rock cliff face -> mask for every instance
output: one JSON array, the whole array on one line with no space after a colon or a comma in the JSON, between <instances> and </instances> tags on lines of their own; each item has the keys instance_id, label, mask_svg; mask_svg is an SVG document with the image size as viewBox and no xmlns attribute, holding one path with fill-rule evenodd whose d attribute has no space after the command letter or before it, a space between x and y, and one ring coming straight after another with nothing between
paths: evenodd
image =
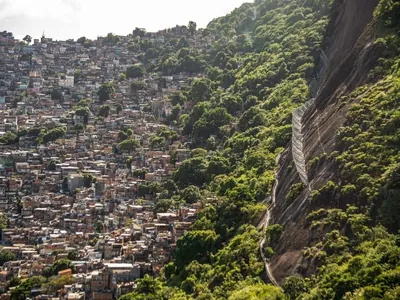
<instances>
[{"instance_id":1,"label":"rock cliff face","mask_svg":"<svg viewBox=\"0 0 400 300\"><path fill-rule=\"evenodd\" d=\"M340 178L336 178L336 167L334 161L328 157L336 148L335 140L337 131L345 122L348 109L352 103L342 104L340 99L350 93L356 88L364 83L369 72L378 58L378 51L372 43L375 37L376 26L373 21L373 12L379 0L337 0L334 4L331 21L328 26L317 79L314 83L315 98L305 111L301 121L301 145L304 162L306 166L314 158L324 154L325 159L320 159L317 165L311 169L307 168L306 181L300 176L293 157L292 144L288 146L280 158L276 191L275 205L271 212L271 224L277 223L283 226L284 230L274 256L270 264L271 270L278 282L282 281L284 277L299 273L307 276L314 271L314 265L302 259L301 250L321 238L314 235L305 225L305 218L310 211L317 207L311 207L309 200L311 190L318 189L328 181L334 179L340 182ZM301 182L305 183L305 188L298 198L289 205L285 199L292 185ZM326 207L345 207L347 203L341 203L337 199L326 203Z\"/></svg>"}]
</instances>

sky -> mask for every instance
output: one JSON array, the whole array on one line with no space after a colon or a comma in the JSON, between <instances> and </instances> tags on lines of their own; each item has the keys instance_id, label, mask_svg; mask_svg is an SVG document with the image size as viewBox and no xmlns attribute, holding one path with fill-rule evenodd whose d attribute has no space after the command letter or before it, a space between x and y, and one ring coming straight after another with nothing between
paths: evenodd
<instances>
[{"instance_id":1,"label":"sky","mask_svg":"<svg viewBox=\"0 0 400 300\"><path fill-rule=\"evenodd\" d=\"M98 36L104 36L110 32L121 35L127 35L136 27L145 28L150 32L180 25L187 25L190 20L195 21L199 28L204 28L214 18L225 15L245 2L253 2L249 0L117 0L0 0L0 31L6 30L13 32L14 36L21 39L27 34L38 39L44 31L46 37L60 40L85 36L92 39Z\"/></svg>"}]
</instances>

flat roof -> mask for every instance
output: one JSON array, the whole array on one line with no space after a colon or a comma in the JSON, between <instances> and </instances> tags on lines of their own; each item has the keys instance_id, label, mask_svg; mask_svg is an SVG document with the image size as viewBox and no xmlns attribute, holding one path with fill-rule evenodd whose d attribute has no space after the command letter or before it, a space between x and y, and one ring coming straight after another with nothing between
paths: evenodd
<instances>
[{"instance_id":1,"label":"flat roof","mask_svg":"<svg viewBox=\"0 0 400 300\"><path fill-rule=\"evenodd\" d=\"M133 268L133 265L128 263L105 263L104 265L112 269L122 269Z\"/></svg>"}]
</instances>

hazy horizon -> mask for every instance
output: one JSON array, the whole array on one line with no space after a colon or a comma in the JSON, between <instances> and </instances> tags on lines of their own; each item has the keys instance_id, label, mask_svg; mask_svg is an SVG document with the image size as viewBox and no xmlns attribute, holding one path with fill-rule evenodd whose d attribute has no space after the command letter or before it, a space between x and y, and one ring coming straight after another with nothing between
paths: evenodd
<instances>
[{"instance_id":1,"label":"hazy horizon","mask_svg":"<svg viewBox=\"0 0 400 300\"><path fill-rule=\"evenodd\" d=\"M76 39L82 36L93 39L111 32L120 35L127 35L136 27L144 28L152 32L180 25L187 25L189 21L195 21L199 28L204 28L212 19L225 15L243 3L253 1L239 0L205 0L201 1L189 0L150 0L144 1L130 0L115 0L111 2L88 0L38 0L34 2L30 0L0 0L0 31L6 30L13 32L15 37L22 38L28 34L35 38L39 38L44 30L46 36L57 40Z\"/></svg>"}]
</instances>

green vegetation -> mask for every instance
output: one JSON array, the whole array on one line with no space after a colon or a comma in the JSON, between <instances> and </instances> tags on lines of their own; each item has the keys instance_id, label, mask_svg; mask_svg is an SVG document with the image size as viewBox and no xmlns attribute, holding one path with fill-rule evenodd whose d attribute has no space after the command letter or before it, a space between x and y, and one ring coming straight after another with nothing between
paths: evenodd
<instances>
[{"instance_id":1,"label":"green vegetation","mask_svg":"<svg viewBox=\"0 0 400 300\"><path fill-rule=\"evenodd\" d=\"M14 300L24 300L31 296L31 290L34 288L39 288L46 282L46 278L41 276L34 276L29 278L24 281L14 289L12 290L11 295L11 299Z\"/></svg>"},{"instance_id":2,"label":"green vegetation","mask_svg":"<svg viewBox=\"0 0 400 300\"><path fill-rule=\"evenodd\" d=\"M86 126L88 124L90 113L91 115L90 107L92 100L90 99L82 99L84 100L80 100L77 105L73 108L76 116L83 117L83 124Z\"/></svg>"},{"instance_id":3,"label":"green vegetation","mask_svg":"<svg viewBox=\"0 0 400 300\"><path fill-rule=\"evenodd\" d=\"M75 125L74 128L74 129L76 133L77 138L78 138L80 133L84 131L84 127L85 128L83 124L79 123Z\"/></svg>"},{"instance_id":4,"label":"green vegetation","mask_svg":"<svg viewBox=\"0 0 400 300\"><path fill-rule=\"evenodd\" d=\"M358 88L344 100L352 103L348 112L346 125L340 129L337 135L338 152L333 153L327 158L335 161L339 167L340 184L329 181L320 189L312 192L312 200L318 205L326 204L334 200L344 203L353 203L345 209L320 209L312 212L307 216L306 221L313 232L322 234L322 240L304 250L304 256L318 265L318 273L308 282L291 278L287 279L283 287L285 292L293 299L367 299L396 299L400 297L399 261L396 257L400 254L398 231L400 227L399 208L399 143L398 101L400 93L399 50L398 46L400 41L398 34L400 6L398 1L381 1L373 15L380 26L380 35L375 42L375 46L381 51L382 57L369 75L369 82Z\"/></svg>"},{"instance_id":5,"label":"green vegetation","mask_svg":"<svg viewBox=\"0 0 400 300\"><path fill-rule=\"evenodd\" d=\"M119 132L118 137L121 142L128 139L132 136L133 132L131 129L127 128L123 129Z\"/></svg>"},{"instance_id":6,"label":"green vegetation","mask_svg":"<svg viewBox=\"0 0 400 300\"><path fill-rule=\"evenodd\" d=\"M30 44L32 40L32 37L30 35L26 35L23 39L23 41L24 41L28 44Z\"/></svg>"},{"instance_id":7,"label":"green vegetation","mask_svg":"<svg viewBox=\"0 0 400 300\"><path fill-rule=\"evenodd\" d=\"M261 299L270 300L282 300L286 299L286 298L282 291L278 288L270 285L260 284L256 284L254 285L245 287L242 289L234 292L229 298L229 300L257 300Z\"/></svg>"},{"instance_id":8,"label":"green vegetation","mask_svg":"<svg viewBox=\"0 0 400 300\"><path fill-rule=\"evenodd\" d=\"M326 298L333 299L369 299L373 296L382 299L393 299L388 295L398 295L396 288L400 284L397 276L398 270L398 261L395 257L400 253L397 237L390 234L381 226L370 228L368 218L355 207L348 207L345 212L337 209L326 212L322 210L309 216L308 219L313 219L314 230L323 230L323 228L334 228L323 237L322 241L304 251L305 257L316 260L320 266L318 274L306 286L303 281L299 287L298 279L284 289L294 289L296 285L298 291L300 287L305 291L310 291L302 295L303 299L317 299ZM351 240L341 231L345 227L351 234ZM360 298L356 295L364 295Z\"/></svg>"},{"instance_id":9,"label":"green vegetation","mask_svg":"<svg viewBox=\"0 0 400 300\"><path fill-rule=\"evenodd\" d=\"M16 256L14 253L8 250L0 250L0 266L1 266L6 262L10 261L15 260Z\"/></svg>"},{"instance_id":10,"label":"green vegetation","mask_svg":"<svg viewBox=\"0 0 400 300\"><path fill-rule=\"evenodd\" d=\"M143 90L146 86L145 82L141 81L133 81L130 86L132 92L134 92L134 93L140 90Z\"/></svg>"},{"instance_id":11,"label":"green vegetation","mask_svg":"<svg viewBox=\"0 0 400 300\"><path fill-rule=\"evenodd\" d=\"M286 200L287 205L290 205L301 193L304 190L305 186L303 183L299 183L292 185L290 190L286 196L285 200Z\"/></svg>"},{"instance_id":12,"label":"green vegetation","mask_svg":"<svg viewBox=\"0 0 400 300\"><path fill-rule=\"evenodd\" d=\"M89 174L85 174L83 175L84 183L84 187L87 187L88 188L92 186L93 185L91 184L96 182L96 178L93 175Z\"/></svg>"},{"instance_id":13,"label":"green vegetation","mask_svg":"<svg viewBox=\"0 0 400 300\"><path fill-rule=\"evenodd\" d=\"M129 152L133 151L140 146L140 143L135 139L128 139L123 141L118 144L118 149L121 151L125 151Z\"/></svg>"},{"instance_id":14,"label":"green vegetation","mask_svg":"<svg viewBox=\"0 0 400 300\"><path fill-rule=\"evenodd\" d=\"M53 276L58 275L58 272L68 269L72 269L70 270L74 271L74 266L69 259L59 259L51 266L47 267L43 270L43 274L45 277L49 277Z\"/></svg>"},{"instance_id":15,"label":"green vegetation","mask_svg":"<svg viewBox=\"0 0 400 300\"><path fill-rule=\"evenodd\" d=\"M11 132L7 132L2 136L0 138L0 144L11 145L18 143L19 139L19 138L16 134Z\"/></svg>"},{"instance_id":16,"label":"green vegetation","mask_svg":"<svg viewBox=\"0 0 400 300\"><path fill-rule=\"evenodd\" d=\"M158 72L166 76L185 71L190 74L204 73L191 80L169 98L174 109L167 122L179 128L181 134L188 137L192 150L188 159L180 163L171 180L163 184L155 183L139 185L138 190L139 197L150 197L154 202L154 212L162 212L185 203L202 202L203 206L189 232L177 241L172 261L163 268L159 278L145 277L137 281L136 290L120 299L345 299L398 299L400 295L400 246L398 234L400 227L400 117L399 110L400 88L400 37L400 1L381 0L374 14L377 28L377 37L373 46L381 56L368 78L368 82L340 101L350 106L345 125L337 134L335 152L317 157L307 162L310 170L331 159L337 169L337 176L312 192L309 203L312 208L304 221L314 238L303 252L304 263L311 266L313 276L306 279L299 276L286 278L281 289L261 282L266 270L259 249L261 239L266 238L265 256L271 257L282 241L284 228L279 224L269 225L264 233L255 228L266 210L265 199L270 194L274 179L276 157L290 141L292 111L310 99L309 83L315 74L326 30L331 31L332 0L257 0L244 4L226 16L214 20L200 33L212 40L206 52L190 46L191 35L200 34L194 21L185 28L189 33L178 38L169 38L163 46L143 38L145 31L135 28L128 50L140 52L140 64L129 67L125 75L129 78L141 78L147 73ZM149 138L151 149L160 149L177 140L178 134L164 127ZM119 131L117 151L133 153L140 145L129 128ZM56 140L66 133L62 127L49 130L34 128L25 133L43 143ZM30 288L41 284L41 278L31 278L18 286L12 297L26 297ZM298 182L292 185L285 197L286 205L293 203L306 187ZM47 277L55 276L61 270L71 267L70 260L60 260L44 271ZM98 91L99 100L103 102L112 98L115 91L113 83L104 83ZM83 100L74 108L76 115L88 118L90 102ZM130 86L133 94L146 88L146 82L134 81ZM109 33L103 42L110 45L118 45L119 37ZM2 138L6 144L13 143L19 136L10 134ZM99 116L107 117L111 108L106 105L100 109ZM134 170L133 177L144 178L146 170ZM96 222L96 231L103 232L104 223ZM124 162L131 171L133 155ZM87 175L85 185L89 186L94 179ZM171 157L176 161L177 151L171 149ZM59 286L54 278L49 286Z\"/></svg>"},{"instance_id":17,"label":"green vegetation","mask_svg":"<svg viewBox=\"0 0 400 300\"><path fill-rule=\"evenodd\" d=\"M98 96L100 101L105 102L103 101L109 100L115 91L115 88L113 83L109 82L105 83L99 88L99 89L97 93Z\"/></svg>"},{"instance_id":18,"label":"green vegetation","mask_svg":"<svg viewBox=\"0 0 400 300\"><path fill-rule=\"evenodd\" d=\"M167 76L182 71L190 73L204 71L207 76L195 79L170 97L174 112L168 121L179 126L183 134L191 138L193 151L190 158L182 162L173 175L173 180L179 190L140 186L139 196L152 195L156 200L156 210L164 211L182 201L189 203L202 201L205 206L192 226L192 230L178 241L173 261L164 267L163 276L150 282L162 293L166 290L173 294L178 290L184 293L181 299L284 299L284 294L280 289L260 284L264 268L259 249L262 234L254 227L267 208L262 202L270 193L273 182L276 156L291 139L291 111L309 99L308 83L314 71L328 18L330 1L287 1L261 0L254 3L246 3L225 17L213 20L201 34L214 36L212 45L206 55L190 47L186 37L168 41L165 49L158 49L156 45L137 40L132 46L147 52L141 61L148 70L150 58L158 54L159 62L155 69ZM283 228L277 224L268 228L268 247L274 247L279 241ZM137 291L124 297L130 299L162 299L161 293L150 291L148 295ZM288 202L294 201L304 187L296 184L288 196ZM160 136L172 142L165 134L157 133L151 140L152 147L161 146ZM142 87L135 83L134 90L138 90ZM194 109L185 110L186 104ZM188 27L193 32L194 24ZM298 292L296 286L291 293Z\"/></svg>"},{"instance_id":19,"label":"green vegetation","mask_svg":"<svg viewBox=\"0 0 400 300\"><path fill-rule=\"evenodd\" d=\"M255 3L246 3L226 16L213 20L201 34L213 36L213 43L206 55L190 47L185 36L173 42L162 51L156 46L139 41L133 46L146 51L142 63L147 66L150 57L159 56L159 62L154 69L168 75L185 70L190 73L204 71L207 76L195 79L171 97L174 113L168 121L179 126L183 134L191 138L193 151L190 158L181 163L172 178L178 189L164 190L161 186L142 188L141 195L163 195L156 200L157 209L164 211L182 201L190 203L201 200L205 206L192 226L192 230L178 241L173 261L164 267L161 278L155 279L146 278L143 283L152 288L126 295L124 299L162 299L166 294L184 299L343 299L396 299L398 295L398 239L380 226L371 228L371 224L383 223L394 234L399 228L399 174L398 129L399 125L398 104L400 86L397 55L399 8L398 1L383 0L377 9L374 17L382 21L380 35L376 43L385 53L370 76L374 82L353 93L350 98L355 99L363 95L359 103L352 105L345 128L340 129L337 140L339 149L329 156L325 154L310 161L308 167L312 169L328 160L334 160L340 165L341 181L332 180L313 192L310 200L312 207L331 205L345 201L358 206L346 209L318 209L307 216L306 223L314 234L320 232L322 239L304 251L304 257L317 266L317 272L313 278L290 277L285 280L281 289L260 284L264 268L258 248L261 234L254 226L267 207L261 203L270 192L273 183L276 156L291 139L291 112L309 99L309 84L319 59L319 51L332 13L330 0L312 1L294 1L256 0ZM277 223L266 229L266 255L273 255L274 249L280 242L283 227ZM286 197L286 205L290 205L306 189L302 183L292 185ZM159 139L154 135L151 144L156 145ZM184 110L187 105L194 109Z\"/></svg>"},{"instance_id":20,"label":"green vegetation","mask_svg":"<svg viewBox=\"0 0 400 300\"><path fill-rule=\"evenodd\" d=\"M37 143L40 144L47 144L45 143L56 141L56 140L64 137L66 132L66 128L64 127L57 127L48 131L43 129L37 139Z\"/></svg>"},{"instance_id":21,"label":"green vegetation","mask_svg":"<svg viewBox=\"0 0 400 300\"><path fill-rule=\"evenodd\" d=\"M126 76L129 78L136 78L143 77L145 73L145 69L140 65L135 65L128 67L126 72Z\"/></svg>"},{"instance_id":22,"label":"green vegetation","mask_svg":"<svg viewBox=\"0 0 400 300\"><path fill-rule=\"evenodd\" d=\"M149 140L150 144L150 146L153 150L160 149L164 148L165 147L165 143L166 141L164 137L155 135L152 135Z\"/></svg>"},{"instance_id":23,"label":"green vegetation","mask_svg":"<svg viewBox=\"0 0 400 300\"><path fill-rule=\"evenodd\" d=\"M63 276L55 276L50 279L49 282L45 283L43 287L44 287L45 290L53 292L56 292L61 289L66 285L70 285L74 283L75 283L75 279L71 276L73 275L67 275Z\"/></svg>"},{"instance_id":24,"label":"green vegetation","mask_svg":"<svg viewBox=\"0 0 400 300\"><path fill-rule=\"evenodd\" d=\"M111 109L112 108L108 105L102 105L99 110L98 115L99 116L106 118L108 117Z\"/></svg>"},{"instance_id":25,"label":"green vegetation","mask_svg":"<svg viewBox=\"0 0 400 300\"><path fill-rule=\"evenodd\" d=\"M0 230L6 228L8 224L8 218L6 214L4 213L0 213Z\"/></svg>"}]
</instances>

